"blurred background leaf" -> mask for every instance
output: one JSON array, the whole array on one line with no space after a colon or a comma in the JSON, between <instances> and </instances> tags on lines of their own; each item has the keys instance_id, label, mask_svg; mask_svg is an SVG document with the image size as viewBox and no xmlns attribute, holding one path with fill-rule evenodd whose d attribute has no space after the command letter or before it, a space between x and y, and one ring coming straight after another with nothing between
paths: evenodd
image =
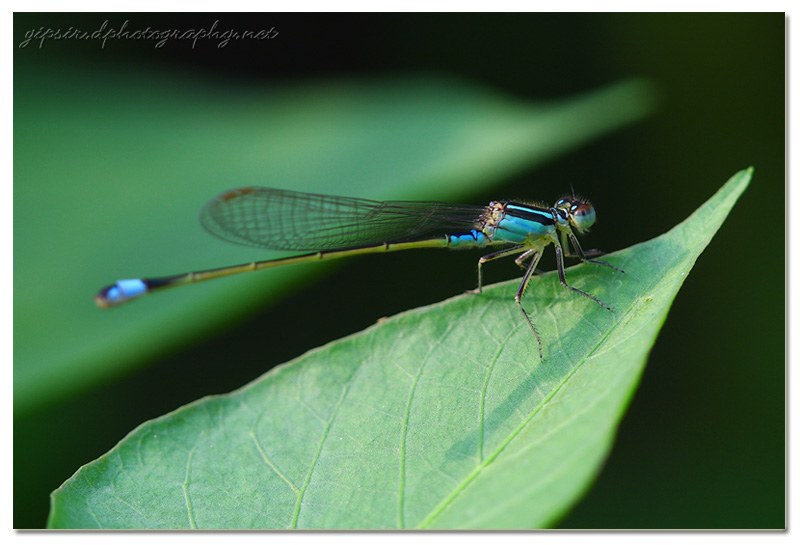
<instances>
[{"instance_id":1,"label":"blurred background leaf","mask_svg":"<svg viewBox=\"0 0 800 545\"><path fill-rule=\"evenodd\" d=\"M262 178L267 171L291 189L317 190L321 172L340 175L329 194L367 185L356 195L383 198L437 198L481 203L498 197L551 202L573 186L595 204L600 218L584 245L613 251L653 237L680 221L715 190L717 181L752 163L758 178L698 263L674 304L610 456L595 485L560 526L564 528L775 528L784 526L784 229L779 221L753 228L752 215L766 203L784 203L784 17L780 14L431 14L411 15L17 14L15 20L14 350L15 354L14 527L42 527L48 512L48 494L80 466L102 454L137 425L207 394L228 392L312 348L370 326L377 318L445 299L474 286L476 252L408 252L338 263L324 281L298 289L283 283L278 297L260 291L265 283L290 281L274 274L168 294L105 314L92 308L91 297L99 287L122 276L168 273L253 259L252 251L224 244L203 233L195 217L204 202L219 191L243 184L280 185ZM318 122L326 131L295 157L267 157L283 168L267 165L265 145L295 138L259 130L259 94L273 98L320 86L353 89L408 84L456 86L481 104L554 107L637 76L656 82L661 100L657 117L539 164L534 172L518 162L492 176L488 167L463 184L400 159L404 150L377 151L386 134L379 129L336 150L327 146L328 137L348 127L369 127L362 119L342 123L310 111L296 130ZM116 29L169 28L278 29L273 40L232 40L226 44L171 40L160 47L146 40L53 40L20 48L27 31L44 27L99 29L105 20ZM58 360L52 369L77 396L60 395L34 368ZM519 276L516 266L499 264L488 273L487 282ZM466 138L450 149L439 142L432 152L447 151L442 167L457 162ZM67 333L88 318L101 325L76 340ZM26 180L20 173L45 170L52 169L42 180ZM306 171L305 179L287 180L288 166ZM309 104L310 98L285 96L284 104ZM288 275L321 275L321 267L312 267ZM151 178L159 181L156 190L136 191ZM260 290L243 305L240 291ZM45 270L31 270L28 260L46 263ZM473 184L478 179L503 183L497 187ZM364 100L364 111L376 111L375 100ZM210 140L206 126L225 131ZM131 124L119 129L113 121L123 117ZM145 111L160 104L158 120ZM758 307L758 320L741 310ZM237 311L218 304L229 297ZM73 362L83 352L86 370ZM64 144L65 123L74 138ZM84 102L96 104L93 109L71 107ZM39 333L23 324L40 321ZM31 403L36 390L48 399ZM340 93L329 104L346 104ZM182 308L195 304L188 320ZM237 138L235 126L252 140ZM124 105L138 105L136 117Z\"/></svg>"},{"instance_id":2,"label":"blurred background leaf","mask_svg":"<svg viewBox=\"0 0 800 545\"><path fill-rule=\"evenodd\" d=\"M57 400L141 364L165 349L219 327L248 309L256 309L314 272L313 267L286 269L180 290L105 313L92 306L96 290L121 278L161 276L269 258L263 251L221 244L198 226L197 217L203 203L222 191L246 184L375 199L394 198L445 200L449 196L464 197L518 169L642 117L650 110L653 95L646 83L633 81L552 105L525 104L469 84L413 78L364 82L318 82L284 88L221 86L165 74L126 72L112 75L89 69L74 70L64 79L47 72L17 82L19 124L15 125L16 155L15 232L19 261L15 291L15 410L22 411ZM83 91L105 83L106 94L100 99ZM49 102L46 94L53 87L60 89L59 101Z\"/></svg>"}]
</instances>

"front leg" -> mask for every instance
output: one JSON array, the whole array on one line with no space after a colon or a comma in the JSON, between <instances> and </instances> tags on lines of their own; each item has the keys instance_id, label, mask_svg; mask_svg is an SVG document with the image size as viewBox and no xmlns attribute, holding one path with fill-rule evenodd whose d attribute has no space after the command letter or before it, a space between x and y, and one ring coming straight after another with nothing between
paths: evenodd
<instances>
[{"instance_id":1,"label":"front leg","mask_svg":"<svg viewBox=\"0 0 800 545\"><path fill-rule=\"evenodd\" d=\"M608 310L612 310L611 308L596 297L588 293L567 284L564 270L563 255L563 251L560 244L556 244L556 254L558 274L560 282L563 286L593 300ZM596 262L600 264L608 265L607 264L600 262ZM608 266L616 269L616 267L609 265Z\"/></svg>"},{"instance_id":2,"label":"front leg","mask_svg":"<svg viewBox=\"0 0 800 545\"><path fill-rule=\"evenodd\" d=\"M564 257L572 258L576 257L584 261L609 267L622 273L626 272L608 263L602 261L586 258L600 255L604 255L604 252L594 249L584 251L581 247L576 237L571 233L568 234L569 239L576 251L576 254L569 253L569 248L567 245Z\"/></svg>"}]
</instances>

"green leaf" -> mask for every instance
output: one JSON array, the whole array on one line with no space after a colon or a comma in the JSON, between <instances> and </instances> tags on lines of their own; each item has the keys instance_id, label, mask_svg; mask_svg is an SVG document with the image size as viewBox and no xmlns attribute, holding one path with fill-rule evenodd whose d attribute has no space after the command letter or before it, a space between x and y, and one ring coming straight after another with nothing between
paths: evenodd
<instances>
[{"instance_id":1,"label":"green leaf","mask_svg":"<svg viewBox=\"0 0 800 545\"><path fill-rule=\"evenodd\" d=\"M462 200L501 179L644 117L652 110L653 92L647 82L632 80L564 100L541 103L518 100L466 82L435 78L396 78L309 82L291 85L255 86L195 79L180 74L132 71L26 64L15 73L14 178L14 402L17 415L108 380L168 350L224 326L275 299L320 271L324 266L273 271L267 281L257 275L199 285L108 312L98 311L92 299L100 288L122 278L160 276L272 258L269 253L222 243L201 230L196 218L204 203L223 191L246 184L367 198ZM52 89L59 89L59 101L52 101Z\"/></svg>"},{"instance_id":2,"label":"green leaf","mask_svg":"<svg viewBox=\"0 0 800 545\"><path fill-rule=\"evenodd\" d=\"M614 307L613 313L561 287L552 272L533 279L525 300L544 341L544 361L539 360L536 342L513 300L516 282L493 285L482 295L464 295L387 319L360 333L312 351L231 394L206 398L139 427L108 453L80 470L52 494L50 528L545 528L561 517L589 486L609 450L618 425L641 375L648 353L682 283L752 177L752 169L737 173L717 194L680 225L660 237L606 257L607 261L625 270L625 274L587 263L567 270L569 283L593 293Z\"/></svg>"}]
</instances>

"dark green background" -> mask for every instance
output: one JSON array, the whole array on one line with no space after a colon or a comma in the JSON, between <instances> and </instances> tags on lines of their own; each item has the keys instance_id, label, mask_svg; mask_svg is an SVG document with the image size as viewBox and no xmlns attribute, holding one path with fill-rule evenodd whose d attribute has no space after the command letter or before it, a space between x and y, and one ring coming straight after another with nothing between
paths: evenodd
<instances>
[{"instance_id":1,"label":"dark green background","mask_svg":"<svg viewBox=\"0 0 800 545\"><path fill-rule=\"evenodd\" d=\"M328 77L343 78L426 73L462 77L524 99L558 99L633 76L650 78L660 89L660 109L648 120L521 175L471 201L478 203L495 198L553 199L572 185L592 197L601 218L591 237L596 246L613 251L656 236L685 218L737 170L755 166L753 182L694 269L675 302L603 473L574 511L560 523L560 528L784 528L785 520L785 222L766 219L785 211L785 20L783 14L698 14L596 15L545 14L381 15L15 15L14 26L14 80L33 77L45 61L69 70L70 63L178 69L259 85ZM278 364L319 345L368 326L378 318L447 298L473 285L475 260L474 253L412 252L351 261L313 285L231 329L166 355L123 379L54 406L14 417L14 527L44 527L50 494L81 465L101 455L138 424L207 394L228 392L265 373L264 358ZM127 19L131 27L177 28L208 27L215 19L228 28L278 28L280 37L268 43L234 43L223 49L174 43L158 49L146 42L117 42L101 50L96 44L64 42L54 46L18 48L26 30L42 26L98 28L106 18L116 27ZM309 310L336 315L322 327L306 327ZM497 265L490 273L490 283L519 274L512 265ZM220 365L235 342L242 365ZM263 342L266 323L280 344Z\"/></svg>"}]
</instances>

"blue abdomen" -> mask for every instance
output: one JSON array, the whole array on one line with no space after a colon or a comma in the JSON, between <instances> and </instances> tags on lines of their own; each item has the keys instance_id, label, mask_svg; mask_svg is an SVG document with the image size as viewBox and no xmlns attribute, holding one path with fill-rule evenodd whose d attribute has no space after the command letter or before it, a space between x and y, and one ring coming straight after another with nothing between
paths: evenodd
<instances>
[{"instance_id":1,"label":"blue abdomen","mask_svg":"<svg viewBox=\"0 0 800 545\"><path fill-rule=\"evenodd\" d=\"M484 233L473 229L470 232L448 235L449 246L453 248L460 248L482 246L486 244L489 240Z\"/></svg>"}]
</instances>

